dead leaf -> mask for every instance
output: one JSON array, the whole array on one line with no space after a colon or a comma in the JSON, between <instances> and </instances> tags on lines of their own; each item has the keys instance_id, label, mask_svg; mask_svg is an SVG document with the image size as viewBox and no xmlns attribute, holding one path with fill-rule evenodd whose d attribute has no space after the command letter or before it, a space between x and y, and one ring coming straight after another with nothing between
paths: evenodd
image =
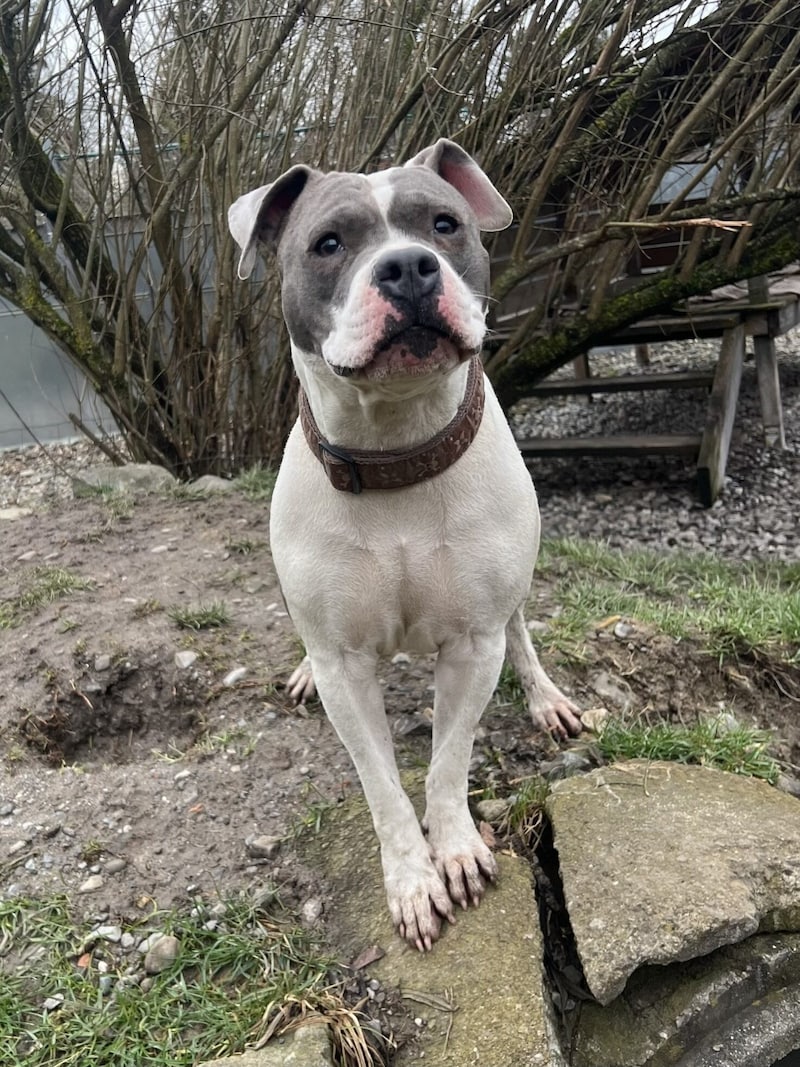
<instances>
[{"instance_id":1,"label":"dead leaf","mask_svg":"<svg viewBox=\"0 0 800 1067\"><path fill-rule=\"evenodd\" d=\"M494 849L496 846L496 839L494 831L491 825L488 822L482 821L479 824L479 832L483 841L490 849Z\"/></svg>"},{"instance_id":2,"label":"dead leaf","mask_svg":"<svg viewBox=\"0 0 800 1067\"><path fill-rule=\"evenodd\" d=\"M382 958L385 954L384 950L377 945L372 945L362 950L349 965L354 970L364 968Z\"/></svg>"}]
</instances>

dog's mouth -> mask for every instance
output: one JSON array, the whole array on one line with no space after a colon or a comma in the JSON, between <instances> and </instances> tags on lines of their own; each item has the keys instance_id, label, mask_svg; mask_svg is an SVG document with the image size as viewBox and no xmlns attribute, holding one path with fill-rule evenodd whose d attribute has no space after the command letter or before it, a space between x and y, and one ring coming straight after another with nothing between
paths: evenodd
<instances>
[{"instance_id":1,"label":"dog's mouth","mask_svg":"<svg viewBox=\"0 0 800 1067\"><path fill-rule=\"evenodd\" d=\"M448 370L471 357L475 353L465 348L461 338L436 327L416 325L398 331L381 342L371 359L359 367L330 366L337 375L345 377L360 377L372 380L378 380L394 376L420 376L443 370Z\"/></svg>"}]
</instances>

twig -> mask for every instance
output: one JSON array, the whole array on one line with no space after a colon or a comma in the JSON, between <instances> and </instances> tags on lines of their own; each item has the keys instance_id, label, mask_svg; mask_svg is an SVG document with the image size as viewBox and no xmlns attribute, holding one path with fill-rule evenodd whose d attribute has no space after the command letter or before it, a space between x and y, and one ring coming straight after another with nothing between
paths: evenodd
<instances>
[{"instance_id":1,"label":"twig","mask_svg":"<svg viewBox=\"0 0 800 1067\"><path fill-rule=\"evenodd\" d=\"M731 232L737 232L744 228L751 228L753 224L749 221L729 220L716 219L711 217L700 217L702 218L673 221L666 220L657 222L644 220L634 221L611 221L605 224L605 229L612 229L621 228L651 230L672 230L687 227L705 227L716 228Z\"/></svg>"}]
</instances>

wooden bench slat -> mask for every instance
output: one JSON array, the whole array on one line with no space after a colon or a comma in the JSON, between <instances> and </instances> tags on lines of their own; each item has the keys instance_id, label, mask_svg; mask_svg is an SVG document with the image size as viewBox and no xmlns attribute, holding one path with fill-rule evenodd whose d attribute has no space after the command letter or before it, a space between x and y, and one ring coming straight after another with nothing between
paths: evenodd
<instances>
[{"instance_id":1,"label":"wooden bench slat","mask_svg":"<svg viewBox=\"0 0 800 1067\"><path fill-rule=\"evenodd\" d=\"M728 329L735 328L742 320L742 316L737 312L724 314L719 313L667 316L646 319L614 332L606 343L615 345L672 341L718 338Z\"/></svg>"},{"instance_id":2,"label":"wooden bench slat","mask_svg":"<svg viewBox=\"0 0 800 1067\"><path fill-rule=\"evenodd\" d=\"M713 372L695 371L681 371L659 374L637 374L602 377L548 379L531 388L527 395L531 397L546 397L558 395L628 392L638 392L687 388L700 388L709 389L713 383L714 377Z\"/></svg>"},{"instance_id":3,"label":"wooden bench slat","mask_svg":"<svg viewBox=\"0 0 800 1067\"><path fill-rule=\"evenodd\" d=\"M565 456L578 454L595 455L607 455L674 454L697 458L703 437L698 434L621 434L602 437L534 438L516 441L525 460L540 455L548 456L559 455Z\"/></svg>"}]
</instances>

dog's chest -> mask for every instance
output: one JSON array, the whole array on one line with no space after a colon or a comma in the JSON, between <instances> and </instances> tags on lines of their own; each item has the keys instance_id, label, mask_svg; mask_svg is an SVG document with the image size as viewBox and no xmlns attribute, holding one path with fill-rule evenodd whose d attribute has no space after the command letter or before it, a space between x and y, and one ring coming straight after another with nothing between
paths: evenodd
<instances>
[{"instance_id":1,"label":"dog's chest","mask_svg":"<svg viewBox=\"0 0 800 1067\"><path fill-rule=\"evenodd\" d=\"M450 494L431 484L372 497L325 493L305 497L305 508L298 508L297 479L291 479L293 492L284 494L285 482L281 477L273 507L273 548L277 571L293 618L301 632L306 628L336 636L336 640L351 648L370 647L385 655L399 649L431 653L453 636L509 613L523 597L530 582L532 562L508 529L516 523L498 521L497 502L465 498L459 493L449 505Z\"/></svg>"}]
</instances>

